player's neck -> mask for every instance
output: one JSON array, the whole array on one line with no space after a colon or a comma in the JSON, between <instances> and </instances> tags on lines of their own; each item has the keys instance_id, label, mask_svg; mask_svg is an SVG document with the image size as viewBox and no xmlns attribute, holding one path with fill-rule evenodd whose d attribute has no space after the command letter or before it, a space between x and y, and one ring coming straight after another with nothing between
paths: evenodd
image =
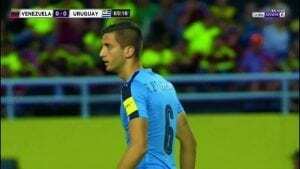
<instances>
[{"instance_id":1,"label":"player's neck","mask_svg":"<svg viewBox=\"0 0 300 169\"><path fill-rule=\"evenodd\" d=\"M139 62L131 62L126 64L125 64L122 69L118 74L118 76L122 79L126 81L129 80L129 79L137 70L141 68L141 66Z\"/></svg>"}]
</instances>

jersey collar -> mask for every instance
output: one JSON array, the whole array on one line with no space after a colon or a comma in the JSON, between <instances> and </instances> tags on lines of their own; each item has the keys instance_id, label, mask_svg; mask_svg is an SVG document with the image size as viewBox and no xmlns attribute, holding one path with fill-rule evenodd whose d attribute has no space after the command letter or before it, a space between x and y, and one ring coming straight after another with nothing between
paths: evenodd
<instances>
[{"instance_id":1,"label":"jersey collar","mask_svg":"<svg viewBox=\"0 0 300 169\"><path fill-rule=\"evenodd\" d=\"M130 77L126 82L129 84L133 81L135 77L141 70L142 69L137 69Z\"/></svg>"}]
</instances>

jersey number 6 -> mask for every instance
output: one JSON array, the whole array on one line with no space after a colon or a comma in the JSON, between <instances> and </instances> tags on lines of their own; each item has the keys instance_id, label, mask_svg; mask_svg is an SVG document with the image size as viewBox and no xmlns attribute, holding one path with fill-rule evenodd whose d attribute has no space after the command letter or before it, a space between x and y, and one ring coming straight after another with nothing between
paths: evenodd
<instances>
[{"instance_id":1,"label":"jersey number 6","mask_svg":"<svg viewBox=\"0 0 300 169\"><path fill-rule=\"evenodd\" d=\"M171 120L174 119L173 111L170 105L166 105L165 110L165 129L164 146L164 150L166 154L170 155L172 152L172 147L174 135L174 131L171 125Z\"/></svg>"}]
</instances>

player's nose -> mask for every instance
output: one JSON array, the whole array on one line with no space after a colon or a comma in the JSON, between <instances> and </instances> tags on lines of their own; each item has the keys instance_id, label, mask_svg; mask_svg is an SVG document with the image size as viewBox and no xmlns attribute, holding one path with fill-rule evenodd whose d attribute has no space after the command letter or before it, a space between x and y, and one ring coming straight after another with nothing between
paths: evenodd
<instances>
[{"instance_id":1,"label":"player's nose","mask_svg":"<svg viewBox=\"0 0 300 169\"><path fill-rule=\"evenodd\" d=\"M103 48L100 50L99 57L103 59L105 56L105 54Z\"/></svg>"}]
</instances>

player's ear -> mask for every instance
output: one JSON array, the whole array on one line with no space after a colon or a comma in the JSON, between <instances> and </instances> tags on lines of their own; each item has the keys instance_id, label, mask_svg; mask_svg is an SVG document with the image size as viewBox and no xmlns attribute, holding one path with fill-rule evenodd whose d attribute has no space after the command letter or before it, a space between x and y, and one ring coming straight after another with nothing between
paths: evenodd
<instances>
[{"instance_id":1,"label":"player's ear","mask_svg":"<svg viewBox=\"0 0 300 169\"><path fill-rule=\"evenodd\" d=\"M129 58L133 56L135 51L135 48L132 46L126 46L124 49L124 54L125 58Z\"/></svg>"}]
</instances>

